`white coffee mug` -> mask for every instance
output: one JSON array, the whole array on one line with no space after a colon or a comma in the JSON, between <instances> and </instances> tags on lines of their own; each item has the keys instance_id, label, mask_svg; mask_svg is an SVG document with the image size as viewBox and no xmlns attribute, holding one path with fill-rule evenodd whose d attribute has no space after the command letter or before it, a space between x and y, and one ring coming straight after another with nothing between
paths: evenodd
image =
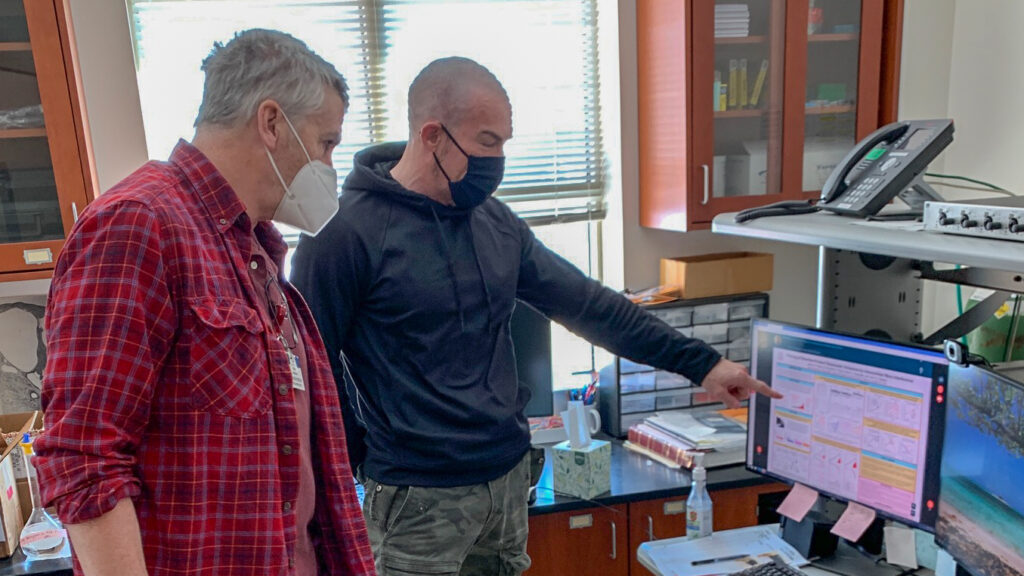
<instances>
[{"instance_id":1,"label":"white coffee mug","mask_svg":"<svg viewBox=\"0 0 1024 576\"><path fill-rule=\"evenodd\" d=\"M596 433L600 428L600 415L595 409L585 406L582 401L569 401L568 410L563 413L563 422L572 449L583 449L591 444L591 434Z\"/></svg>"}]
</instances>

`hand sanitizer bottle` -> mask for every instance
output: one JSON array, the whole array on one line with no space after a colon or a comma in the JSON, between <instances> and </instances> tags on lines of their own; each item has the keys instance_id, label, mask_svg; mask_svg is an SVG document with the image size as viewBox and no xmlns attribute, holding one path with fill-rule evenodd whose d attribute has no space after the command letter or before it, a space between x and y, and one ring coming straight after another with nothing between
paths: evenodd
<instances>
[{"instance_id":1,"label":"hand sanitizer bottle","mask_svg":"<svg viewBox=\"0 0 1024 576\"><path fill-rule=\"evenodd\" d=\"M41 501L37 475L32 461L34 454L30 437L27 432L23 438L21 445L24 453L24 460L28 478L33 509L29 518L21 532L19 544L26 557L32 559L61 558L69 556L70 552L65 545L66 533L62 526L43 508Z\"/></svg>"},{"instance_id":2,"label":"hand sanitizer bottle","mask_svg":"<svg viewBox=\"0 0 1024 576\"><path fill-rule=\"evenodd\" d=\"M692 472L692 479L691 490L687 502L686 520L687 524L687 538L692 539L710 536L712 532L713 517L712 502L706 487L706 471L702 464L703 454L699 453L695 455L695 466Z\"/></svg>"}]
</instances>

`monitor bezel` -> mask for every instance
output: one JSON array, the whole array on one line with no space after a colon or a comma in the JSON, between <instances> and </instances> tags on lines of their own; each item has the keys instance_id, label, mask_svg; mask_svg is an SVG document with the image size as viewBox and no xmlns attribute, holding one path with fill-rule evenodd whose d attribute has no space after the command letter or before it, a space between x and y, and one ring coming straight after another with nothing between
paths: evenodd
<instances>
[{"instance_id":1,"label":"monitor bezel","mask_svg":"<svg viewBox=\"0 0 1024 576\"><path fill-rule=\"evenodd\" d=\"M918 344L899 342L845 332L827 330L791 323L761 318L754 318L751 323L751 359L750 371L752 375L757 355L755 333L759 325L769 325L802 330L828 336L837 336L854 340L890 346L896 346L937 355L948 366L948 360L941 350ZM938 405L935 401L936 385L933 379L930 399L931 403L929 414L929 448L926 452L925 459L926 472L934 469L936 474L941 475L941 458L945 434L945 402ZM936 526L920 521L916 521L879 509L860 501L854 500L814 486L808 486L820 494L841 503L855 502L876 512L876 517L883 517L933 534ZM798 483L798 481L755 466L751 462L754 407L753 403L749 407L747 424L748 428L745 458L745 467L748 471L771 478L790 485ZM934 419L936 410L941 412L937 431ZM935 499L936 512L935 518L938 519L938 494ZM936 449L932 447L936 435L939 443ZM758 401L755 397L752 402ZM921 502L922 507L926 504Z\"/></svg>"}]
</instances>

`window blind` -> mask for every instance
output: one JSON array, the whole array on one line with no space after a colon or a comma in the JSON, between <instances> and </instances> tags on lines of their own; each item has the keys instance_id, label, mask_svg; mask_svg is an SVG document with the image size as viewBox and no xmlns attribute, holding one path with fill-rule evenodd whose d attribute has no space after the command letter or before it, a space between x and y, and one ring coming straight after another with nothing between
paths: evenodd
<instances>
[{"instance_id":1,"label":"window blind","mask_svg":"<svg viewBox=\"0 0 1024 576\"><path fill-rule=\"evenodd\" d=\"M408 138L407 89L415 76L430 60L454 54L473 58L494 72L508 91L513 108L514 137L506 146L506 175L497 196L533 225L599 219L604 215L604 167L601 137L597 37L597 0L129 0L141 102L149 149L153 158L166 158L178 138L190 139L202 92L201 63L216 41L227 42L235 32L254 27L273 28L292 34L339 68L350 87L350 104L334 159L341 181L350 172L353 153L371 144Z\"/></svg>"}]
</instances>

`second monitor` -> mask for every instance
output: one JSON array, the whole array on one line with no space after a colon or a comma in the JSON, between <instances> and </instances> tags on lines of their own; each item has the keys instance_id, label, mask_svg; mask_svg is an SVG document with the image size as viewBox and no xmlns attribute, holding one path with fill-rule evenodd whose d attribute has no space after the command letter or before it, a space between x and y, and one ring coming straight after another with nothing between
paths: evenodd
<instances>
[{"instance_id":1,"label":"second monitor","mask_svg":"<svg viewBox=\"0 0 1024 576\"><path fill-rule=\"evenodd\" d=\"M753 321L751 374L786 395L781 401L759 396L750 401L747 464L751 470L790 482L798 482L836 499L856 502L910 525L930 530L934 528L939 487L939 462L944 420L944 400L948 363L943 353L929 349L842 335L765 320Z\"/></svg>"}]
</instances>

